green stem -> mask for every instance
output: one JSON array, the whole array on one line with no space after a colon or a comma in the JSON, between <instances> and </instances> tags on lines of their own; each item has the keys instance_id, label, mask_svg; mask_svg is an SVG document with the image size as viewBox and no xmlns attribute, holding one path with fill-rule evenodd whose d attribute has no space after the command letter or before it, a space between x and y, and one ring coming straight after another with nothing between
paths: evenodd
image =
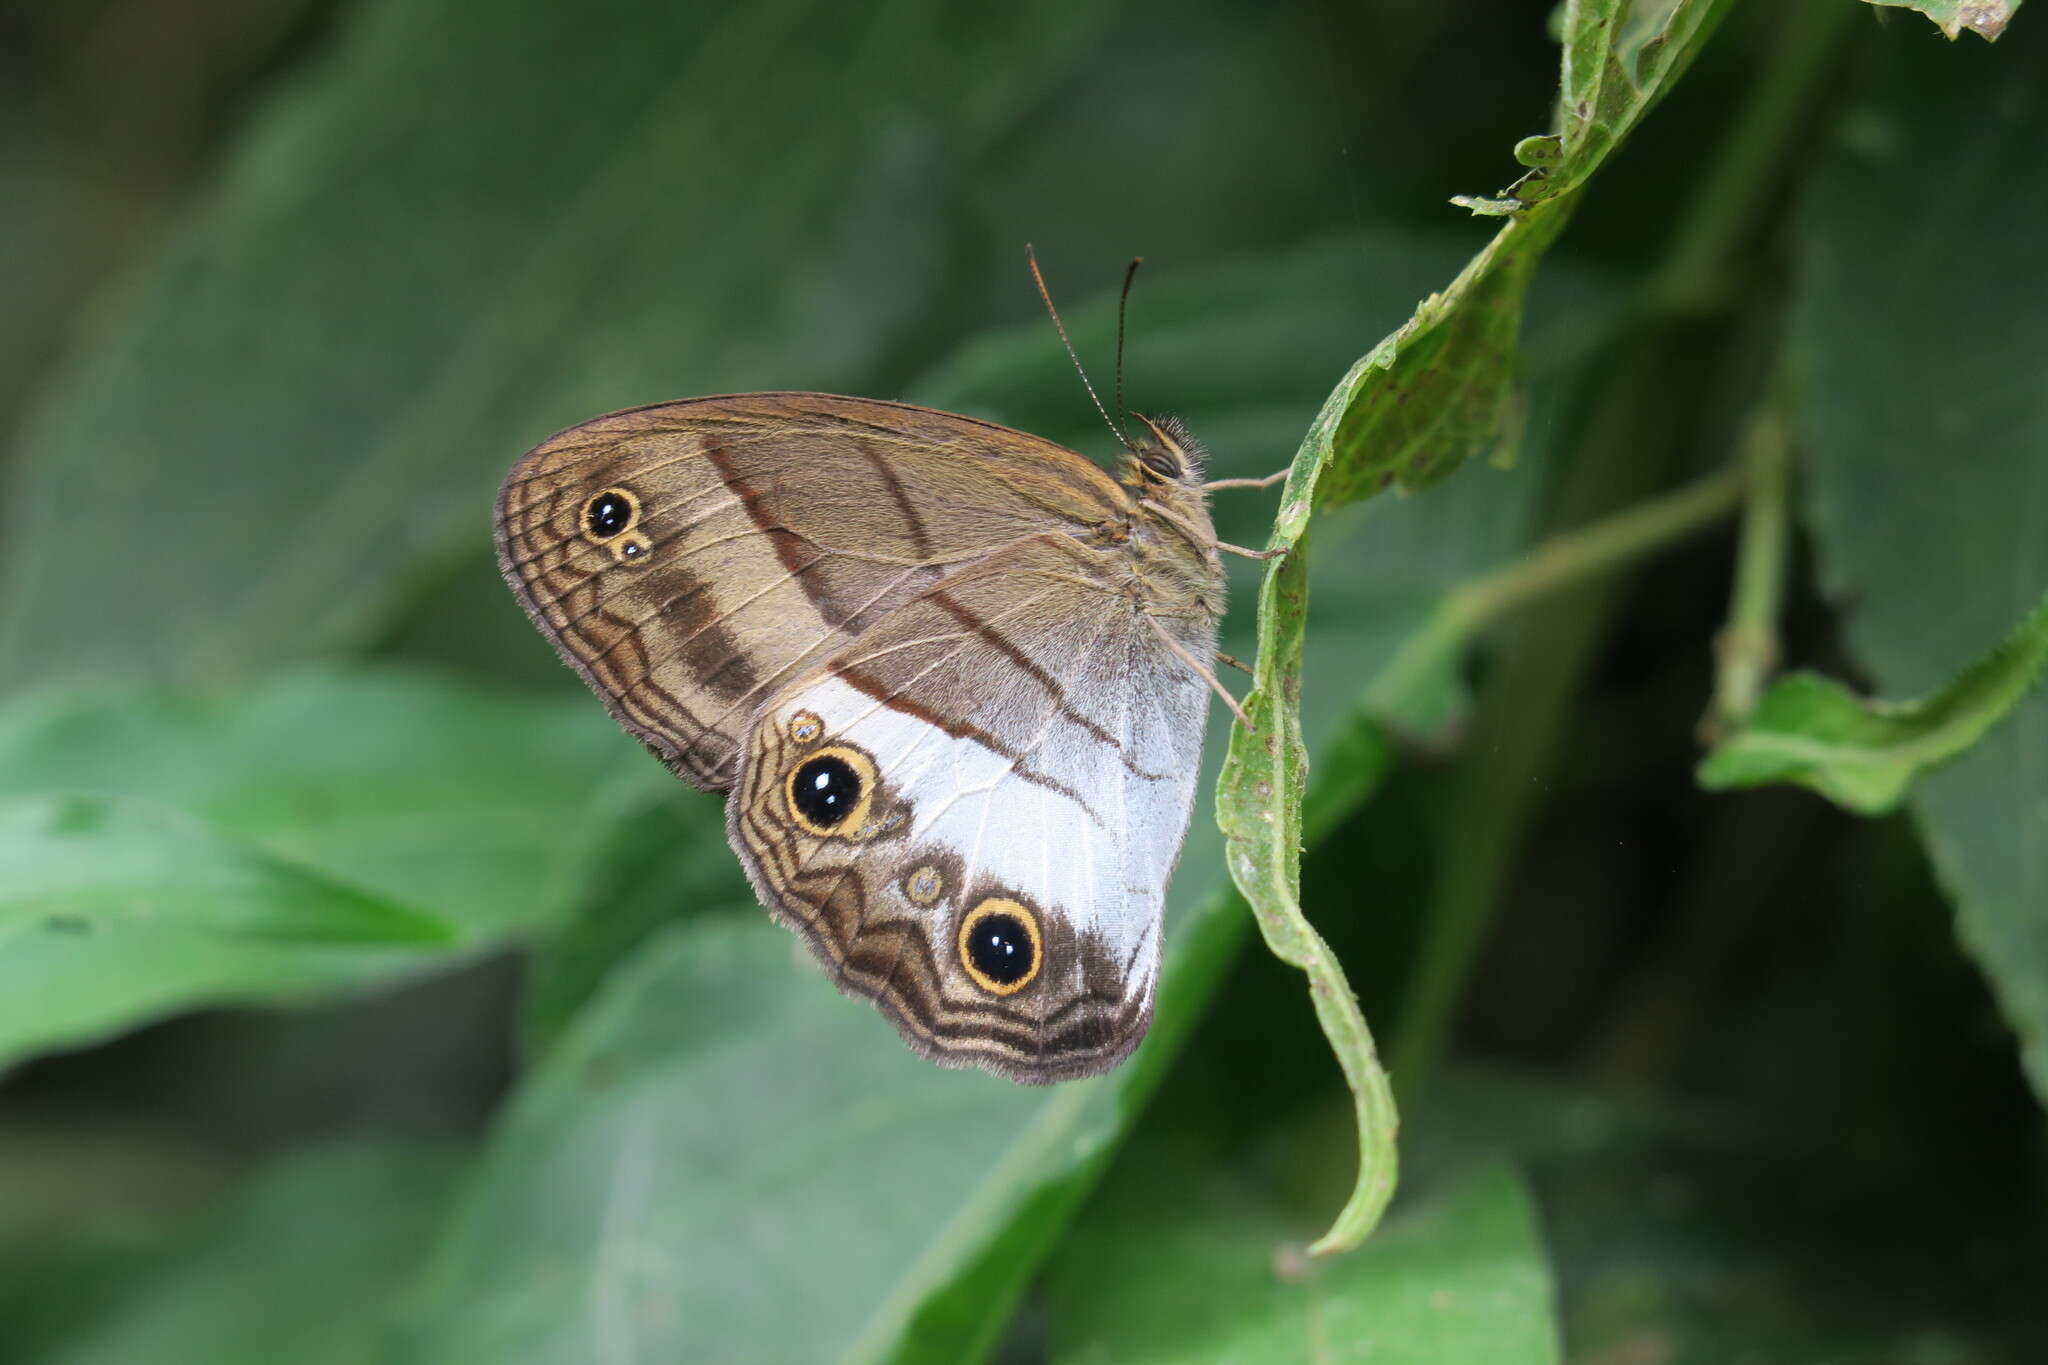
<instances>
[{"instance_id":1,"label":"green stem","mask_svg":"<svg viewBox=\"0 0 2048 1365\"><path fill-rule=\"evenodd\" d=\"M1704 739L1711 744L1741 724L1752 712L1779 657L1777 623L1783 595L1789 531L1789 486L1791 444L1782 405L1774 396L1752 418L1744 436L1743 463L1747 473L1747 488L1729 617L1715 643L1717 663L1714 695L1702 727Z\"/></svg>"},{"instance_id":2,"label":"green stem","mask_svg":"<svg viewBox=\"0 0 2048 1365\"><path fill-rule=\"evenodd\" d=\"M1620 602L1620 581L1594 571L1626 562L1613 551L1642 543L1640 535L1616 536L1612 527L1644 524L1640 506L1561 535L1531 557L1540 567L1498 578L1483 599L1489 602L1525 601L1539 588L1577 587L1577 592L1540 602L1516 620L1474 709L1466 748L1476 758L1460 767L1449 806L1441 868L1394 1032L1390 1067L1405 1103L1413 1099L1444 1050L1530 824L1539 808L1572 705ZM1613 377L1564 490L1560 518L1567 524L1608 511L1618 501L1648 492L1675 457L1688 416L1669 397L1692 369L1672 346L1648 351ZM1693 509L1734 510L1740 487L1724 473L1708 484L1711 496L1687 498ZM1661 522L1670 498L1699 493L1699 486L1647 503ZM1689 530L1705 523L1689 517L1678 522Z\"/></svg>"},{"instance_id":3,"label":"green stem","mask_svg":"<svg viewBox=\"0 0 2048 1365\"><path fill-rule=\"evenodd\" d=\"M1806 1L1784 7L1781 18L1772 18L1765 67L1740 103L1734 124L1690 199L1680 227L1643 292L1643 311L1653 318L1678 319L1712 314L1727 307L1741 282L1735 267L1778 190L1794 153L1813 133L1817 108L1829 94L1848 44L1843 40L1860 17L1857 5Z\"/></svg>"},{"instance_id":4,"label":"green stem","mask_svg":"<svg viewBox=\"0 0 2048 1365\"><path fill-rule=\"evenodd\" d=\"M1653 489L1680 445L1681 432L1672 425L1672 391L1697 395L1699 384L1679 354L1677 325L1730 307L1744 261L1838 73L1852 7L1808 3L1792 6L1774 31L1766 64L1738 106L1742 112L1698 182L1676 235L1646 282L1642 310L1648 333L1636 341L1636 359L1612 378L1599 409L1599 427L1573 469L1562 512L1565 526ZM1448 854L1399 1019L1391 1068L1405 1094L1415 1093L1444 1048L1550 767L1570 701L1619 602L1613 584L1596 583L1563 602L1545 604L1519 624L1476 709L1469 749L1484 757L1466 765L1449 826L1456 847ZM1528 588L1490 590L1517 598L1560 570L1548 567L1531 572Z\"/></svg>"},{"instance_id":5,"label":"green stem","mask_svg":"<svg viewBox=\"0 0 2048 1365\"><path fill-rule=\"evenodd\" d=\"M1620 568L1672 546L1715 524L1741 504L1746 470L1733 464L1715 473L1586 526L1554 536L1522 558L1456 588L1392 660L1366 698L1368 712L1397 718L1404 714L1407 698L1460 658L1474 635L1530 601Z\"/></svg>"},{"instance_id":6,"label":"green stem","mask_svg":"<svg viewBox=\"0 0 2048 1365\"><path fill-rule=\"evenodd\" d=\"M1740 505L1744 484L1744 470L1732 465L1680 488L1650 499L1587 526L1556 535L1517 562L1464 585L1448 601L1472 629L1496 619L1529 600L1593 576L1613 570L1676 543L1716 523Z\"/></svg>"}]
</instances>

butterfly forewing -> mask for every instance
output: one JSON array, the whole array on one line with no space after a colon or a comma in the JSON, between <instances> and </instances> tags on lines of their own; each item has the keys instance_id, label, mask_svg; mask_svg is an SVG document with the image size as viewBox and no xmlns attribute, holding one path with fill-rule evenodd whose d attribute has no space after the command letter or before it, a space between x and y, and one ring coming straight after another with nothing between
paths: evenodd
<instances>
[{"instance_id":1,"label":"butterfly forewing","mask_svg":"<svg viewBox=\"0 0 2048 1365\"><path fill-rule=\"evenodd\" d=\"M813 394L759 394L684 401L611 414L559 434L525 457L506 480L497 508L500 565L529 614L625 725L682 775L713 790L731 786L734 761L754 711L779 688L962 562L1050 527L1087 529L1115 518L1121 492L1097 467L1050 442L986 423L906 405Z\"/></svg>"}]
</instances>

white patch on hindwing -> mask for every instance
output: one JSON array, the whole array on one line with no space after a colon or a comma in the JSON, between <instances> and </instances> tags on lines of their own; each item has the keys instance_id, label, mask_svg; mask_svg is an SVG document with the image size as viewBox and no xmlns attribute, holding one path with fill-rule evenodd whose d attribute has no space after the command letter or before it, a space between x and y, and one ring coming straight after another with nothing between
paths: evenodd
<instances>
[{"instance_id":1,"label":"white patch on hindwing","mask_svg":"<svg viewBox=\"0 0 2048 1365\"><path fill-rule=\"evenodd\" d=\"M1142 767L1164 774L1153 779L1131 773L1116 748L1068 729L1023 756L1033 777L1019 775L1019 764L995 750L889 706L836 679L826 678L780 698L761 722L786 728L803 711L823 720L823 742L852 744L872 755L883 782L912 812L905 841L890 840L887 848L939 848L959 858L966 888L1001 886L1064 920L1079 934L1094 934L1126 974L1126 990L1148 989L1156 972L1163 894L1188 820L1196 777L1203 698L1191 710L1164 677L1166 696L1147 696L1144 679L1122 676L1113 730L1128 745L1153 735L1166 740L1163 751L1144 753ZM905 910L958 917L962 886L947 885L934 906L917 907L895 886ZM944 925L934 938L949 941Z\"/></svg>"}]
</instances>

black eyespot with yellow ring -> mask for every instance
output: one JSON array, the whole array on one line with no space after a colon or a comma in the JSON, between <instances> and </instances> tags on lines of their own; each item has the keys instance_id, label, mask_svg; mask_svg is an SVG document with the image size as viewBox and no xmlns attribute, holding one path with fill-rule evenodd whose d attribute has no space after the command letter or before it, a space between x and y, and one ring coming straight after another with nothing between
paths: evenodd
<instances>
[{"instance_id":1,"label":"black eyespot with yellow ring","mask_svg":"<svg viewBox=\"0 0 2048 1365\"><path fill-rule=\"evenodd\" d=\"M858 838L865 830L877 783L874 764L865 753L843 745L831 745L812 753L791 768L785 780L785 795L790 816L801 829L816 836Z\"/></svg>"},{"instance_id":2,"label":"black eyespot with yellow ring","mask_svg":"<svg viewBox=\"0 0 2048 1365\"><path fill-rule=\"evenodd\" d=\"M957 939L958 954L963 968L976 985L998 996L1010 996L1030 984L1042 966L1043 942L1036 915L1021 903L1005 897L989 897L975 905L962 920Z\"/></svg>"},{"instance_id":3,"label":"black eyespot with yellow ring","mask_svg":"<svg viewBox=\"0 0 2048 1365\"><path fill-rule=\"evenodd\" d=\"M636 495L624 488L614 487L600 491L587 502L583 510L581 529L585 538L597 544L607 544L623 536L638 524L641 514L641 505Z\"/></svg>"}]
</instances>

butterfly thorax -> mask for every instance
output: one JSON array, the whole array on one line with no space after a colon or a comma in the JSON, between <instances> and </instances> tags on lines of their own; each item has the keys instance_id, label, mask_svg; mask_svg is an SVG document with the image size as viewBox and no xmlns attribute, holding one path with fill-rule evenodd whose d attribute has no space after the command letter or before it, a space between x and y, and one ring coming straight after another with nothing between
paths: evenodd
<instances>
[{"instance_id":1,"label":"butterfly thorax","mask_svg":"<svg viewBox=\"0 0 2048 1365\"><path fill-rule=\"evenodd\" d=\"M1119 481L1132 498L1133 510L1127 547L1135 580L1146 609L1154 616L1192 618L1197 631L1207 631L1223 611L1223 572L1203 484L1203 451L1177 421L1139 417L1146 431L1128 447L1119 468Z\"/></svg>"}]
</instances>

